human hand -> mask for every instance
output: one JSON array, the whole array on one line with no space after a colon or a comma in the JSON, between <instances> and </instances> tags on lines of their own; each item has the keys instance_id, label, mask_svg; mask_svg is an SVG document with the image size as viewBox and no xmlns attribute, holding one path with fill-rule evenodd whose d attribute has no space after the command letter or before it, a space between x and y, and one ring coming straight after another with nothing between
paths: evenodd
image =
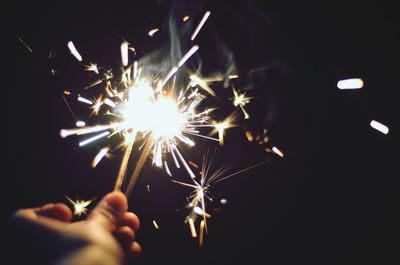
<instances>
[{"instance_id":1,"label":"human hand","mask_svg":"<svg viewBox=\"0 0 400 265\"><path fill-rule=\"evenodd\" d=\"M64 247L65 251L59 258L56 264L61 264L65 265L70 264L97 264L95 265L106 264L111 265L124 263L123 261L139 255L141 251L141 247L135 240L135 235L140 225L139 219L133 212L127 212L128 205L126 197L123 193L115 191L106 195L88 216L86 220L70 223L72 216L71 210L64 204L60 203L56 204L47 204L39 208L25 209L19 210L15 216L28 220L37 224L43 228L61 237ZM47 242L49 245L53 242Z\"/></svg>"}]
</instances>

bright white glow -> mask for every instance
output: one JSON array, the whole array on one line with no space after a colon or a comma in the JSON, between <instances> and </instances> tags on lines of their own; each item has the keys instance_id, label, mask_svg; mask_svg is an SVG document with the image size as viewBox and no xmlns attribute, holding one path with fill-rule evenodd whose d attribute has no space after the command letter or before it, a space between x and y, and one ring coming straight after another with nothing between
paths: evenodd
<instances>
[{"instance_id":1,"label":"bright white glow","mask_svg":"<svg viewBox=\"0 0 400 265\"><path fill-rule=\"evenodd\" d=\"M123 66L127 66L128 64L128 44L127 42L123 42L120 47L121 51L122 64Z\"/></svg>"},{"instance_id":2,"label":"bright white glow","mask_svg":"<svg viewBox=\"0 0 400 265\"><path fill-rule=\"evenodd\" d=\"M106 154L108 153L109 149L109 148L105 147L107 148L102 148L99 152L95 157L92 162L91 166L93 167L91 168L95 168L97 165Z\"/></svg>"},{"instance_id":3,"label":"bright white glow","mask_svg":"<svg viewBox=\"0 0 400 265\"><path fill-rule=\"evenodd\" d=\"M113 101L108 98L107 97L104 101L105 104L111 107L115 108L116 106L116 105Z\"/></svg>"},{"instance_id":4,"label":"bright white glow","mask_svg":"<svg viewBox=\"0 0 400 265\"><path fill-rule=\"evenodd\" d=\"M285 157L284 156L283 152L276 147L274 147L276 146L272 147L272 151L281 157Z\"/></svg>"},{"instance_id":5,"label":"bright white glow","mask_svg":"<svg viewBox=\"0 0 400 265\"><path fill-rule=\"evenodd\" d=\"M68 47L71 53L78 61L82 61L82 57L77 50L74 45L72 41L69 41L68 43Z\"/></svg>"},{"instance_id":6,"label":"bright white glow","mask_svg":"<svg viewBox=\"0 0 400 265\"><path fill-rule=\"evenodd\" d=\"M363 80L358 78L354 78L350 79L347 79L338 81L337 86L338 88L342 90L351 89L358 89L363 88L364 84Z\"/></svg>"},{"instance_id":7,"label":"bright white glow","mask_svg":"<svg viewBox=\"0 0 400 265\"><path fill-rule=\"evenodd\" d=\"M224 205L227 204L227 199L223 198L220 200L220 203Z\"/></svg>"},{"instance_id":8,"label":"bright white glow","mask_svg":"<svg viewBox=\"0 0 400 265\"><path fill-rule=\"evenodd\" d=\"M84 127L85 126L85 122L83 121L77 121L76 124L77 127Z\"/></svg>"},{"instance_id":9,"label":"bright white glow","mask_svg":"<svg viewBox=\"0 0 400 265\"><path fill-rule=\"evenodd\" d=\"M78 96L78 101L91 105L93 104L93 102L87 99L80 96Z\"/></svg>"},{"instance_id":10,"label":"bright white glow","mask_svg":"<svg viewBox=\"0 0 400 265\"><path fill-rule=\"evenodd\" d=\"M106 131L93 137L87 139L79 143L79 146L83 146L94 141L103 137L109 134L110 132L108 131Z\"/></svg>"},{"instance_id":11,"label":"bright white glow","mask_svg":"<svg viewBox=\"0 0 400 265\"><path fill-rule=\"evenodd\" d=\"M389 129L389 128L381 123L377 121L373 120L370 122L370 126L375 129L386 135L387 133L388 135Z\"/></svg>"},{"instance_id":12,"label":"bright white glow","mask_svg":"<svg viewBox=\"0 0 400 265\"><path fill-rule=\"evenodd\" d=\"M178 68L180 68L199 48L199 46L198 45L194 45L180 60L178 63Z\"/></svg>"},{"instance_id":13,"label":"bright white glow","mask_svg":"<svg viewBox=\"0 0 400 265\"><path fill-rule=\"evenodd\" d=\"M156 221L157 220L153 220L152 222L154 227L157 229L159 229L159 227Z\"/></svg>"},{"instance_id":14,"label":"bright white glow","mask_svg":"<svg viewBox=\"0 0 400 265\"><path fill-rule=\"evenodd\" d=\"M155 28L151 30L148 32L148 35L151 37L153 37L155 33L159 31L159 28Z\"/></svg>"},{"instance_id":15,"label":"bright white glow","mask_svg":"<svg viewBox=\"0 0 400 265\"><path fill-rule=\"evenodd\" d=\"M204 15L194 32L191 37L192 42L196 37L199 32L210 15L212 13L209 11L207 11Z\"/></svg>"}]
</instances>

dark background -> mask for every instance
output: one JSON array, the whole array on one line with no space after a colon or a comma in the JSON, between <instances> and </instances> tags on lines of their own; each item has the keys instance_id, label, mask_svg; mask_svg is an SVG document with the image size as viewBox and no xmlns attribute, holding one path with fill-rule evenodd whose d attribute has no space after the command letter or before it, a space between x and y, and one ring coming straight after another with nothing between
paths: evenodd
<instances>
[{"instance_id":1,"label":"dark background","mask_svg":"<svg viewBox=\"0 0 400 265\"><path fill-rule=\"evenodd\" d=\"M397 120L398 110L395 92L398 88L399 36L399 20L393 5L378 1L343 3L336 2L316 4L282 1L208 1L202 3L186 1L186 6L198 20L207 9L213 12L198 40L202 50L207 50L208 37L215 31L228 48L233 52L240 77L237 86L253 88L249 93L258 96L248 110L254 114L247 126L255 132L267 127L271 145L279 146L287 156L283 159L262 152L263 147L246 143L242 128L233 128L226 139L237 139L220 151L222 156L240 150L246 159L270 157L270 162L215 187L212 208L223 208L209 220L209 232L201 249L191 238L182 211L187 190L172 184L158 171L146 167L130 199L130 209L138 213L142 221L142 229L138 236L144 250L140 264L152 264L161 261L171 264L222 264L251 263L290 264L304 262L315 264L369 264L398 263L398 174L394 141L398 128ZM1 214L4 218L18 208L35 206L50 201L66 201L64 195L82 199L99 198L112 189L119 162L118 156L103 162L94 171L88 164L101 145L79 149L75 138L60 139L59 129L73 126L74 121L61 96L64 89L76 91L93 79L69 53L66 45L69 40L74 40L83 57L100 65L116 69L120 62L118 34L129 40L138 51L138 56L159 47L163 40L162 34L151 39L146 34L152 28L160 25L168 13L169 2L157 1L89 3L58 2L38 4L34 2L14 3L3 11L2 63L2 135ZM341 91L336 88L337 80L359 76L365 81L365 88L355 91ZM389 135L384 135L368 126L372 118L390 127ZM29 53L18 40L17 35L27 42L35 53ZM75 112L83 119L87 113L78 107ZM221 197L228 198L228 205L217 205ZM57 52L54 60L47 57L51 48ZM151 223L155 218L161 229L155 230ZM147 184L151 186L151 193L144 191ZM51 68L59 72L55 75L50 74Z\"/></svg>"}]
</instances>

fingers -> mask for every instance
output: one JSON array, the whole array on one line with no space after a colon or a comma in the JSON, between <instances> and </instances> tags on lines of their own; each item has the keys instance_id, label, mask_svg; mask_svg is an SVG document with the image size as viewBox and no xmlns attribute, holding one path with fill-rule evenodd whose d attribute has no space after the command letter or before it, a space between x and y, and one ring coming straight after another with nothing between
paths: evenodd
<instances>
[{"instance_id":1,"label":"fingers","mask_svg":"<svg viewBox=\"0 0 400 265\"><path fill-rule=\"evenodd\" d=\"M55 204L49 204L42 207L36 210L36 213L41 216L44 216L50 218L55 219L62 222L70 222L72 218L72 214L71 210L64 204L62 203L59 203Z\"/></svg>"},{"instance_id":2,"label":"fingers","mask_svg":"<svg viewBox=\"0 0 400 265\"><path fill-rule=\"evenodd\" d=\"M88 217L88 221L96 223L103 228L110 232L115 232L119 224L119 220L122 215L126 212L128 207L127 200L126 196L122 193L118 191L113 192L108 194L103 198L92 212Z\"/></svg>"},{"instance_id":3,"label":"fingers","mask_svg":"<svg viewBox=\"0 0 400 265\"><path fill-rule=\"evenodd\" d=\"M38 216L42 216L63 222L70 222L72 218L72 213L70 209L64 204L60 203L55 203L57 204L50 204L42 205L44 206L38 208L24 209L17 211L17 215L34 220L35 218L36 220Z\"/></svg>"}]
</instances>

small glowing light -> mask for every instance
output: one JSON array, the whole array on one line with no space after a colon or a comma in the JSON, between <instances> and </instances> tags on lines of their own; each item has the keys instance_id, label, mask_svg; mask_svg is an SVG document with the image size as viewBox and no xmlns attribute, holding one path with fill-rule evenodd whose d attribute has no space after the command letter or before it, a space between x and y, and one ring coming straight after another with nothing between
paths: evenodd
<instances>
[{"instance_id":1,"label":"small glowing light","mask_svg":"<svg viewBox=\"0 0 400 265\"><path fill-rule=\"evenodd\" d=\"M68 47L71 53L78 61L82 61L82 57L77 50L74 45L72 41L69 41L68 43Z\"/></svg>"},{"instance_id":2,"label":"small glowing light","mask_svg":"<svg viewBox=\"0 0 400 265\"><path fill-rule=\"evenodd\" d=\"M148 32L148 35L151 37L153 37L155 33L159 31L159 28L155 28L151 30Z\"/></svg>"},{"instance_id":3,"label":"small glowing light","mask_svg":"<svg viewBox=\"0 0 400 265\"><path fill-rule=\"evenodd\" d=\"M103 137L109 134L110 132L108 131L106 131L93 137L87 139L79 143L79 146L83 146L94 141Z\"/></svg>"},{"instance_id":4,"label":"small glowing light","mask_svg":"<svg viewBox=\"0 0 400 265\"><path fill-rule=\"evenodd\" d=\"M18 39L24 46L29 52L33 53L33 50L19 37L17 37Z\"/></svg>"},{"instance_id":5,"label":"small glowing light","mask_svg":"<svg viewBox=\"0 0 400 265\"><path fill-rule=\"evenodd\" d=\"M197 169L199 168L199 165L195 163L194 162L189 160L190 161L188 161L190 165Z\"/></svg>"},{"instance_id":6,"label":"small glowing light","mask_svg":"<svg viewBox=\"0 0 400 265\"><path fill-rule=\"evenodd\" d=\"M104 101L104 105L105 104L111 107L115 108L116 107L116 103L111 100L108 98L107 97Z\"/></svg>"},{"instance_id":7,"label":"small glowing light","mask_svg":"<svg viewBox=\"0 0 400 265\"><path fill-rule=\"evenodd\" d=\"M386 135L387 134L389 133L389 128L381 123L377 121L373 120L370 122L370 126L375 129Z\"/></svg>"},{"instance_id":8,"label":"small glowing light","mask_svg":"<svg viewBox=\"0 0 400 265\"><path fill-rule=\"evenodd\" d=\"M99 73L98 69L97 64L93 63L88 64L90 65L85 65L85 70L87 71L91 71L97 74L99 74Z\"/></svg>"},{"instance_id":9,"label":"small glowing light","mask_svg":"<svg viewBox=\"0 0 400 265\"><path fill-rule=\"evenodd\" d=\"M80 216L87 213L88 209L87 208L92 202L94 200L86 200L88 201L82 200L77 200L75 201L70 198L67 196L65 196L69 202L73 205L74 211L74 216Z\"/></svg>"},{"instance_id":10,"label":"small glowing light","mask_svg":"<svg viewBox=\"0 0 400 265\"><path fill-rule=\"evenodd\" d=\"M354 78L350 79L346 79L338 81L337 86L338 88L342 90L351 89L359 89L363 88L364 84L363 80L359 78Z\"/></svg>"},{"instance_id":11,"label":"small glowing light","mask_svg":"<svg viewBox=\"0 0 400 265\"><path fill-rule=\"evenodd\" d=\"M281 150L274 146L273 148L272 146L272 151L281 157L284 157L284 155L282 151Z\"/></svg>"},{"instance_id":12,"label":"small glowing light","mask_svg":"<svg viewBox=\"0 0 400 265\"><path fill-rule=\"evenodd\" d=\"M70 95L71 94L70 91L65 90L63 93L66 95Z\"/></svg>"},{"instance_id":13,"label":"small glowing light","mask_svg":"<svg viewBox=\"0 0 400 265\"><path fill-rule=\"evenodd\" d=\"M195 206L193 209L194 212L199 215L204 216L208 218L212 217L211 216L211 215L203 211L204 210L199 207L199 206Z\"/></svg>"},{"instance_id":14,"label":"small glowing light","mask_svg":"<svg viewBox=\"0 0 400 265\"><path fill-rule=\"evenodd\" d=\"M204 220L201 220L200 225L200 231L199 242L199 246L202 246L204 241L204 236L205 224Z\"/></svg>"},{"instance_id":15,"label":"small glowing light","mask_svg":"<svg viewBox=\"0 0 400 265\"><path fill-rule=\"evenodd\" d=\"M154 228L158 230L159 228L159 227L156 221L157 220L153 220L152 222L154 227L156 227Z\"/></svg>"},{"instance_id":16,"label":"small glowing light","mask_svg":"<svg viewBox=\"0 0 400 265\"><path fill-rule=\"evenodd\" d=\"M190 17L186 15L186 17L185 15L182 19L184 22L188 20Z\"/></svg>"},{"instance_id":17,"label":"small glowing light","mask_svg":"<svg viewBox=\"0 0 400 265\"><path fill-rule=\"evenodd\" d=\"M192 237L195 238L197 237L197 233L195 228L193 219L192 218L188 218L190 219L188 220L191 233Z\"/></svg>"},{"instance_id":18,"label":"small glowing light","mask_svg":"<svg viewBox=\"0 0 400 265\"><path fill-rule=\"evenodd\" d=\"M220 203L224 205L227 204L228 200L227 202L227 199L223 198L220 200Z\"/></svg>"},{"instance_id":19,"label":"small glowing light","mask_svg":"<svg viewBox=\"0 0 400 265\"><path fill-rule=\"evenodd\" d=\"M147 185L146 187L148 192L152 191L150 189L150 185Z\"/></svg>"},{"instance_id":20,"label":"small glowing light","mask_svg":"<svg viewBox=\"0 0 400 265\"><path fill-rule=\"evenodd\" d=\"M247 130L245 133L246 136L249 142L252 142L254 139L253 135L251 131Z\"/></svg>"},{"instance_id":21,"label":"small glowing light","mask_svg":"<svg viewBox=\"0 0 400 265\"><path fill-rule=\"evenodd\" d=\"M76 124L77 127L84 127L86 125L84 121L77 121Z\"/></svg>"},{"instance_id":22,"label":"small glowing light","mask_svg":"<svg viewBox=\"0 0 400 265\"><path fill-rule=\"evenodd\" d=\"M236 74L231 74L233 75L229 75L228 78L231 79L237 79L239 76Z\"/></svg>"},{"instance_id":23,"label":"small glowing light","mask_svg":"<svg viewBox=\"0 0 400 265\"><path fill-rule=\"evenodd\" d=\"M209 11L207 11L204 15L194 32L191 37L192 42L196 37L199 32L210 15L212 13Z\"/></svg>"},{"instance_id":24,"label":"small glowing light","mask_svg":"<svg viewBox=\"0 0 400 265\"><path fill-rule=\"evenodd\" d=\"M102 148L92 161L92 165L91 163L92 168L95 168L100 161L101 161L104 156L106 156L109 150L109 149L107 146L106 148Z\"/></svg>"},{"instance_id":25,"label":"small glowing light","mask_svg":"<svg viewBox=\"0 0 400 265\"><path fill-rule=\"evenodd\" d=\"M78 101L91 105L93 104L93 102L87 99L80 96L78 96Z\"/></svg>"},{"instance_id":26,"label":"small glowing light","mask_svg":"<svg viewBox=\"0 0 400 265\"><path fill-rule=\"evenodd\" d=\"M127 66L128 64L128 44L127 42L123 42L120 47L121 52L122 64L123 66Z\"/></svg>"}]
</instances>

